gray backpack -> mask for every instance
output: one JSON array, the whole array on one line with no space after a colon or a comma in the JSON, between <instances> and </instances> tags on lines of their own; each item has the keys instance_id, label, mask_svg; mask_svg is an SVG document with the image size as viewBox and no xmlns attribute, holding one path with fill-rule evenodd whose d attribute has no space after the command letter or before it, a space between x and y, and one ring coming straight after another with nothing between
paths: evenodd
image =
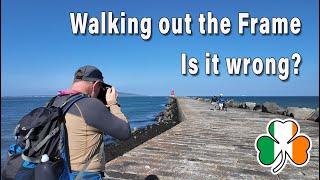
<instances>
[{"instance_id":1,"label":"gray backpack","mask_svg":"<svg viewBox=\"0 0 320 180\"><path fill-rule=\"evenodd\" d=\"M52 98L46 107L40 107L33 110L22 118L16 127L14 132L16 139L16 143L9 146L7 163L2 173L2 179L22 179L26 180L31 179L44 179L48 180L55 179L69 179L70 165L68 155L68 147L65 123L65 119L64 117L69 108L76 102L81 99L87 96L83 94L76 94L70 96L62 106L56 108L53 104L57 96Z\"/></svg>"}]
</instances>

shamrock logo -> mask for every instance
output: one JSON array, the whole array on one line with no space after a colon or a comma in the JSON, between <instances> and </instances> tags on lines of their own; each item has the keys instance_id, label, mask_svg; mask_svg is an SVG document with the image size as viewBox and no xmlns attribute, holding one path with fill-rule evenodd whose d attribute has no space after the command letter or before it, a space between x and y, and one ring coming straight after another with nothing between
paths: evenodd
<instances>
[{"instance_id":1,"label":"shamrock logo","mask_svg":"<svg viewBox=\"0 0 320 180\"><path fill-rule=\"evenodd\" d=\"M255 142L255 146L257 153L257 159L260 164L265 167L271 167L271 171L274 175L280 173L285 166L288 159L293 165L297 167L301 167L307 164L309 160L310 156L309 152L312 146L311 140L307 135L300 133L300 129L299 125L295 120L291 119L287 119L283 120L279 119L274 119L269 122L266 131L270 134L263 134L258 137Z\"/></svg>"}]
</instances>

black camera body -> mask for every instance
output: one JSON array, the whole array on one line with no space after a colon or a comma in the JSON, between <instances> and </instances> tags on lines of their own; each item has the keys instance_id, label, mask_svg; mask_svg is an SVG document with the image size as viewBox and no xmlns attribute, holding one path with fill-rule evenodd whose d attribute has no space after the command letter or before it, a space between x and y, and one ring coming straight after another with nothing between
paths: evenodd
<instances>
[{"instance_id":1,"label":"black camera body","mask_svg":"<svg viewBox=\"0 0 320 180\"><path fill-rule=\"evenodd\" d=\"M113 87L111 85L107 84L104 83L102 86L102 88L101 88L99 93L97 97L97 98L103 102L103 104L107 105L106 99L106 95L107 89Z\"/></svg>"}]
</instances>

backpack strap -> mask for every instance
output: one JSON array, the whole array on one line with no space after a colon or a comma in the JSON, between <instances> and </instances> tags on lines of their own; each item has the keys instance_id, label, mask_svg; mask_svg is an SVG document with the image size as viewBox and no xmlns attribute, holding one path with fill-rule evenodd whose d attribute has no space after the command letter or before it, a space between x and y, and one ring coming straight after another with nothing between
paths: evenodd
<instances>
[{"instance_id":1,"label":"backpack strap","mask_svg":"<svg viewBox=\"0 0 320 180\"><path fill-rule=\"evenodd\" d=\"M59 132L60 128L58 127L57 127L53 129L45 138L34 147L33 148L34 152L36 152L45 145L46 142L47 144L47 141Z\"/></svg>"},{"instance_id":2,"label":"backpack strap","mask_svg":"<svg viewBox=\"0 0 320 180\"><path fill-rule=\"evenodd\" d=\"M86 97L89 97L85 94L75 94L71 96L59 107L62 109L63 113L64 116L66 113L70 108L73 104L82 99Z\"/></svg>"},{"instance_id":3,"label":"backpack strap","mask_svg":"<svg viewBox=\"0 0 320 180\"><path fill-rule=\"evenodd\" d=\"M54 102L58 95L53 97L52 97L49 102L46 106L47 108L52 106Z\"/></svg>"}]
</instances>

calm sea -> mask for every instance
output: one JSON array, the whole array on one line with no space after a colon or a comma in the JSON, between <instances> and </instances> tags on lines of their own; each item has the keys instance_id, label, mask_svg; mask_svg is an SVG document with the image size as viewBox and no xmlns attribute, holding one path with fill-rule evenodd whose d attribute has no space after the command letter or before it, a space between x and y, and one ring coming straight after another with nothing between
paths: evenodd
<instances>
[{"instance_id":1,"label":"calm sea","mask_svg":"<svg viewBox=\"0 0 320 180\"><path fill-rule=\"evenodd\" d=\"M5 160L6 156L6 152L9 145L10 144L14 143L13 131L17 123L25 114L29 112L33 109L45 105L49 101L50 97L6 97L1 99L1 163ZM121 106L123 113L128 117L130 124L130 128L141 128L151 124L155 123L155 116L159 113L165 109L165 105L168 101L168 97L142 97L139 96L135 97L119 97L119 102Z\"/></svg>"}]
</instances>

